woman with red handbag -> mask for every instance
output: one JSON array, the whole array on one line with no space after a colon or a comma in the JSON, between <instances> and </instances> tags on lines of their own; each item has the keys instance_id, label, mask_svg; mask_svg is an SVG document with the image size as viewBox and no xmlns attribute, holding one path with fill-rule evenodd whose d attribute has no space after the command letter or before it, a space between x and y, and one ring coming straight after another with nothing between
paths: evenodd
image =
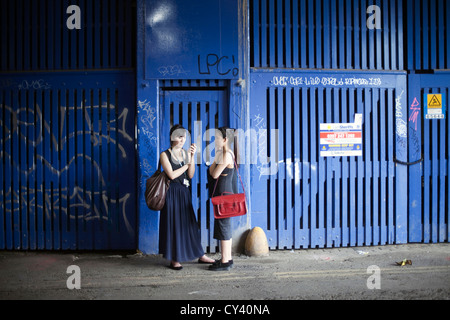
<instances>
[{"instance_id":1,"label":"woman with red handbag","mask_svg":"<svg viewBox=\"0 0 450 320\"><path fill-rule=\"evenodd\" d=\"M211 198L217 196L224 194L232 194L236 193L235 181L236 171L235 160L238 155L238 150L237 137L234 130L226 127L222 127L216 130L215 141L215 146L216 154L214 162L209 169L209 173L214 180L209 185L210 189L214 185L214 190L211 194ZM225 271L230 269L233 265L232 254L232 237L231 218L214 219L214 238L220 241L221 253L221 258L209 267L209 270L216 271ZM234 141L234 154L231 150L231 145Z\"/></svg>"},{"instance_id":2,"label":"woman with red handbag","mask_svg":"<svg viewBox=\"0 0 450 320\"><path fill-rule=\"evenodd\" d=\"M191 179L194 175L195 171L194 155L196 151L196 147L193 143L187 153L183 148L186 141L186 130L180 125L175 125L170 129L171 143L171 148L161 153L160 160L164 171L171 181L167 192L164 206L161 211L160 222L159 249L164 258L171 261L169 267L174 270L181 270L183 266L179 263L185 261L190 261L198 257L198 263L207 263L212 264L214 260L206 256L202 247L201 242L200 232L192 204L191 194L189 188Z\"/></svg>"}]
</instances>

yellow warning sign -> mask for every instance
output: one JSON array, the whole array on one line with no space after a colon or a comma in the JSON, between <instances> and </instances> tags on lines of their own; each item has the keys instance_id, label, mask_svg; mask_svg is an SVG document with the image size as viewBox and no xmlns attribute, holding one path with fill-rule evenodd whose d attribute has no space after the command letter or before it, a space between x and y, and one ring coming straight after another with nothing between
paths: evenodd
<instances>
[{"instance_id":1,"label":"yellow warning sign","mask_svg":"<svg viewBox=\"0 0 450 320\"><path fill-rule=\"evenodd\" d=\"M426 101L424 108L424 119L445 119L447 99L446 97L446 93L424 93L424 101Z\"/></svg>"},{"instance_id":2,"label":"yellow warning sign","mask_svg":"<svg viewBox=\"0 0 450 320\"><path fill-rule=\"evenodd\" d=\"M427 99L428 108L442 108L442 94L428 94Z\"/></svg>"}]
</instances>

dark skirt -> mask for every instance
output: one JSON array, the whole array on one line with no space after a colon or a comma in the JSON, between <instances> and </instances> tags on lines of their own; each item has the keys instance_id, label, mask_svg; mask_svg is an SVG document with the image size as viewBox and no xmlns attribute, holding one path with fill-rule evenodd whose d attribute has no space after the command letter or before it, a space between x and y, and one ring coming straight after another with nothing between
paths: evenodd
<instances>
[{"instance_id":1,"label":"dark skirt","mask_svg":"<svg viewBox=\"0 0 450 320\"><path fill-rule=\"evenodd\" d=\"M217 240L231 240L232 236L231 219L232 218L227 218L223 219L215 219L214 222L214 231L213 238Z\"/></svg>"},{"instance_id":2,"label":"dark skirt","mask_svg":"<svg viewBox=\"0 0 450 320\"><path fill-rule=\"evenodd\" d=\"M166 195L165 207L161 210L160 222L159 245L159 251L167 260L171 260L181 262L191 261L204 255L204 251L201 244L201 237L200 232L192 205L191 195L188 188L178 183L171 183Z\"/></svg>"}]
</instances>

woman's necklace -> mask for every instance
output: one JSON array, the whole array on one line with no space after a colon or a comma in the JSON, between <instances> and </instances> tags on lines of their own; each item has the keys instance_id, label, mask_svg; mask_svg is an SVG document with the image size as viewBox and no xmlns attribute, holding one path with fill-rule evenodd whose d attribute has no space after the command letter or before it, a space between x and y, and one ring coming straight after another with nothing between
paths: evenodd
<instances>
[{"instance_id":1,"label":"woman's necklace","mask_svg":"<svg viewBox=\"0 0 450 320\"><path fill-rule=\"evenodd\" d=\"M184 164L184 158L183 161L180 161L178 157L174 151L172 147L171 150L171 151L179 165L183 166ZM180 154L180 156L183 157L181 153ZM181 148L180 151L181 152Z\"/></svg>"},{"instance_id":2,"label":"woman's necklace","mask_svg":"<svg viewBox=\"0 0 450 320\"><path fill-rule=\"evenodd\" d=\"M176 160L181 167L184 166L184 158L182 154L182 153L180 155L183 159L183 161L180 161L178 157L175 152L174 153L172 146L170 149L172 154L173 154ZM187 187L191 186L190 185L188 178L187 180L187 175L186 171L185 170L183 174L184 175L183 184ZM181 151L182 152L182 149L180 149L180 153Z\"/></svg>"}]
</instances>

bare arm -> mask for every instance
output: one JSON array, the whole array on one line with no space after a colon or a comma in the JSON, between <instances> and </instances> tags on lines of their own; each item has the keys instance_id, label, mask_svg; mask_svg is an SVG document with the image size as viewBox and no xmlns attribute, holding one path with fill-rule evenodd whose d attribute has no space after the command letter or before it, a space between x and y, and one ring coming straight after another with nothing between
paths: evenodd
<instances>
[{"instance_id":1,"label":"bare arm","mask_svg":"<svg viewBox=\"0 0 450 320\"><path fill-rule=\"evenodd\" d=\"M185 171L189 169L189 165L187 164L176 170L172 170L172 167L168 158L166 154L164 153L165 152L161 153L160 158L161 164L164 171L166 173L170 180L173 180L177 178L182 175Z\"/></svg>"},{"instance_id":2,"label":"bare arm","mask_svg":"<svg viewBox=\"0 0 450 320\"><path fill-rule=\"evenodd\" d=\"M190 148L188 153L187 151L187 157L188 171L188 175L189 179L192 179L195 173L195 169L194 156L196 148L196 147L193 143Z\"/></svg>"},{"instance_id":3,"label":"bare arm","mask_svg":"<svg viewBox=\"0 0 450 320\"><path fill-rule=\"evenodd\" d=\"M222 159L223 155L222 153L216 154L216 158L211 166L210 165L209 171L213 179L217 179L222 173L224 169L228 166L233 163L233 159L231 155L227 152L223 161Z\"/></svg>"}]
</instances>

